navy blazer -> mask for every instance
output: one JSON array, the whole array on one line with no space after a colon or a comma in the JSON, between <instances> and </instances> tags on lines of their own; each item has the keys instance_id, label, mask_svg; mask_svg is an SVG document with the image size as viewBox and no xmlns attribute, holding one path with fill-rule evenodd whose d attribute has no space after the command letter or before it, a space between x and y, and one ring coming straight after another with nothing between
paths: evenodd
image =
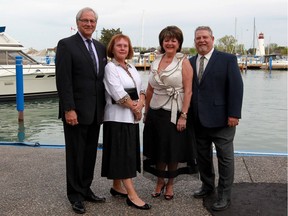
<instances>
[{"instance_id":1,"label":"navy blazer","mask_svg":"<svg viewBox=\"0 0 288 216\"><path fill-rule=\"evenodd\" d=\"M227 126L228 117L232 117L241 118L241 112L243 96L243 83L241 74L238 65L236 56L234 55L214 50L204 72L200 84L198 81L196 63L197 55L189 59L194 71L193 86L193 93L190 108L195 121L199 118L201 124L205 127L211 128Z\"/></svg>"},{"instance_id":2,"label":"navy blazer","mask_svg":"<svg viewBox=\"0 0 288 216\"><path fill-rule=\"evenodd\" d=\"M99 61L99 70L97 75L93 62L93 61L85 44L78 32L70 37L63 39L58 42L56 56L56 82L59 98L59 118L64 119L64 111L75 109L78 116L78 122L81 124L90 124L95 120L99 125L103 121L105 102L105 89L103 81L104 75L104 69L107 62L105 46L93 39L93 42L96 49Z\"/></svg>"}]
</instances>

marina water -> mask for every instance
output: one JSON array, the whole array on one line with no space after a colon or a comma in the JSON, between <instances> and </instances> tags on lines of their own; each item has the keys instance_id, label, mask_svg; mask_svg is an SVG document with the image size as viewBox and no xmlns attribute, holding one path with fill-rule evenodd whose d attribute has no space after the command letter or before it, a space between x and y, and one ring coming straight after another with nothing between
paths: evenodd
<instances>
[{"instance_id":1,"label":"marina water","mask_svg":"<svg viewBox=\"0 0 288 216\"><path fill-rule=\"evenodd\" d=\"M234 143L235 147L235 151L239 152L262 153L287 153L287 71L272 71L272 72L261 70L249 70L245 72L241 72L244 84L244 98L242 112L242 118L237 129ZM18 123L18 115L15 102L1 102L0 107L0 143L12 142L39 143L42 145L52 145L50 146L64 145L64 139L62 123L58 118L58 98L46 99L29 101L25 101L24 119L24 123ZM140 71L145 88L146 87L149 71ZM143 123L140 123L140 133L142 136ZM99 141L102 144L102 135Z\"/></svg>"}]
</instances>

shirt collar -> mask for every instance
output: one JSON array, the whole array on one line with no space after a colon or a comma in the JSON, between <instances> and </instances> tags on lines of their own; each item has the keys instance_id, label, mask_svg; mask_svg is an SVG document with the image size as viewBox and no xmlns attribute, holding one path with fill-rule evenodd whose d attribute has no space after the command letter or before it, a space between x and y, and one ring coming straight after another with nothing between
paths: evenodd
<instances>
[{"instance_id":1,"label":"shirt collar","mask_svg":"<svg viewBox=\"0 0 288 216\"><path fill-rule=\"evenodd\" d=\"M212 48L209 53L208 52L205 56L204 54L205 59L209 61L209 60L211 57L214 50L214 48ZM198 55L198 59L201 60L199 59L203 56L202 55Z\"/></svg>"},{"instance_id":2,"label":"shirt collar","mask_svg":"<svg viewBox=\"0 0 288 216\"><path fill-rule=\"evenodd\" d=\"M86 42L87 39L92 41L93 43L92 37L90 38L86 38L82 35L80 31L78 31L79 34L84 42Z\"/></svg>"},{"instance_id":3,"label":"shirt collar","mask_svg":"<svg viewBox=\"0 0 288 216\"><path fill-rule=\"evenodd\" d=\"M122 67L120 63L114 58L113 57L111 61L117 66L118 66ZM130 64L126 62L125 62L127 67L131 68Z\"/></svg>"}]
</instances>

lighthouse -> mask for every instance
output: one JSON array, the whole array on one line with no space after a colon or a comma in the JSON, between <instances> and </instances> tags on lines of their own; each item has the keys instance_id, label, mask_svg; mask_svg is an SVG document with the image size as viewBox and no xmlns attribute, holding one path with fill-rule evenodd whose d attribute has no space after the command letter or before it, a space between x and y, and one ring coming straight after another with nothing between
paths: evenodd
<instances>
[{"instance_id":1,"label":"lighthouse","mask_svg":"<svg viewBox=\"0 0 288 216\"><path fill-rule=\"evenodd\" d=\"M265 54L264 38L264 34L262 33L260 33L258 37L258 46L256 50L256 56L264 56Z\"/></svg>"}]
</instances>

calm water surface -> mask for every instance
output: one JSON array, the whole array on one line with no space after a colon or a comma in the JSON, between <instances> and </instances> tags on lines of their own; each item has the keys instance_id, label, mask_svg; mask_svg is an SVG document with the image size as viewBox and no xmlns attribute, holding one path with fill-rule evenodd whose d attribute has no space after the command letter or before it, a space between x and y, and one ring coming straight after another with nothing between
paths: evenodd
<instances>
[{"instance_id":1,"label":"calm water surface","mask_svg":"<svg viewBox=\"0 0 288 216\"><path fill-rule=\"evenodd\" d=\"M242 113L242 118L236 132L235 143L235 151L248 152L271 153L287 153L287 71L272 71L272 73L265 71L258 70L252 71L250 70L242 73L244 85L244 99ZM18 124L18 114L15 103L0 103L0 141L9 142L39 142L40 144L63 145L64 141L62 123L57 117L58 113L58 101L55 97L54 99L37 100L25 102L24 120L24 124ZM149 72L140 72L142 76L143 80L146 85ZM143 129L143 125L141 122L140 126L141 132ZM102 136L98 142L102 143Z\"/></svg>"}]
</instances>

